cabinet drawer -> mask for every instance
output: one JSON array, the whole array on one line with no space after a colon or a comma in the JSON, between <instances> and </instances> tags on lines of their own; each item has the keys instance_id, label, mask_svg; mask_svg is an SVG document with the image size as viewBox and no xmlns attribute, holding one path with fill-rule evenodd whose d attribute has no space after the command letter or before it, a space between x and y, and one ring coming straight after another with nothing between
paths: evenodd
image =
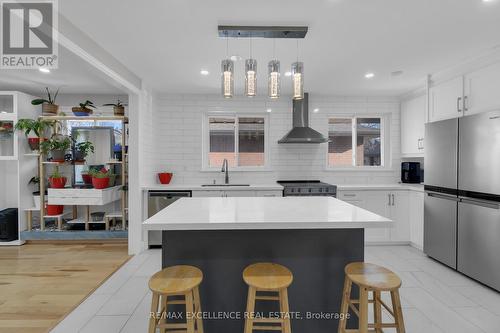
<instances>
[{"instance_id":1,"label":"cabinet drawer","mask_svg":"<svg viewBox=\"0 0 500 333\"><path fill-rule=\"evenodd\" d=\"M282 197L282 191L256 191L255 194L256 197Z\"/></svg>"},{"instance_id":2,"label":"cabinet drawer","mask_svg":"<svg viewBox=\"0 0 500 333\"><path fill-rule=\"evenodd\" d=\"M339 191L337 195L338 199L345 200L345 201L361 199L363 197L362 193L361 193L357 191Z\"/></svg>"}]
</instances>

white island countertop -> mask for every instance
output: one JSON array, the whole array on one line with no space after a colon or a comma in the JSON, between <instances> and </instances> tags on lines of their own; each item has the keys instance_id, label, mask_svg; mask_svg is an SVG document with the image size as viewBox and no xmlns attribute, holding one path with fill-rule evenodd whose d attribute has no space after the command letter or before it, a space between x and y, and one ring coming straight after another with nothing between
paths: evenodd
<instances>
[{"instance_id":1,"label":"white island countertop","mask_svg":"<svg viewBox=\"0 0 500 333\"><path fill-rule=\"evenodd\" d=\"M393 222L386 218L332 197L201 197L199 198L181 198L143 222L143 229L148 230L226 230L249 229L322 229L383 228L392 226Z\"/></svg>"}]
</instances>

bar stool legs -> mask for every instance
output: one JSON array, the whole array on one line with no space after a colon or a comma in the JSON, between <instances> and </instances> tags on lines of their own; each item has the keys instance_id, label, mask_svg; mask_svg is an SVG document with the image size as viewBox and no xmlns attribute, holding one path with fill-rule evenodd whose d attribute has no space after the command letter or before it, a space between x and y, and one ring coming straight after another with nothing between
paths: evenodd
<instances>
[{"instance_id":1,"label":"bar stool legs","mask_svg":"<svg viewBox=\"0 0 500 333\"><path fill-rule=\"evenodd\" d=\"M345 333L351 331L346 329L347 317L349 309L359 318L359 328L353 331L361 333L375 332L379 333L383 332L383 328L396 328L396 333L405 333L404 323L399 293L399 289L401 285L401 280L396 274L382 267L376 265L364 263L353 263L346 266L345 271L346 275L345 278L341 308L341 317L339 322L338 333ZM392 303L392 309L381 300L381 292L390 292ZM394 319L394 323L382 323L382 306ZM359 287L359 300L351 299L351 291L353 282ZM368 323L368 307L370 303L373 305L374 313L374 323ZM369 300L370 292L374 296Z\"/></svg>"},{"instance_id":2,"label":"bar stool legs","mask_svg":"<svg viewBox=\"0 0 500 333\"><path fill-rule=\"evenodd\" d=\"M148 333L156 333L156 329L160 328L160 333L176 332L197 333L204 333L201 315L201 307L199 291L199 286L203 277L202 273L198 268L191 266L181 266L169 267L153 275L149 282L149 287L152 292L152 301ZM185 305L185 323L173 323L168 320L168 305Z\"/></svg>"},{"instance_id":3,"label":"bar stool legs","mask_svg":"<svg viewBox=\"0 0 500 333\"><path fill-rule=\"evenodd\" d=\"M255 330L261 330L268 331L272 330L279 331L283 333L291 333L291 326L287 288L293 282L293 274L285 267L277 264L269 263L259 263L248 266L243 273L243 278L248 287L247 307L246 312L244 333L251 333ZM255 306L256 301L272 301L279 302L280 311L283 315L279 318L254 318Z\"/></svg>"}]
</instances>

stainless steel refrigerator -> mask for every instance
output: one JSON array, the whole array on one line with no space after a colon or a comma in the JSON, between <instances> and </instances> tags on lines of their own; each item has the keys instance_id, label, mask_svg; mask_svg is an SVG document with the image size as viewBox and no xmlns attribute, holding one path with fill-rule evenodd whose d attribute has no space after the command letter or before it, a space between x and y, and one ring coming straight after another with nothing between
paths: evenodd
<instances>
[{"instance_id":1,"label":"stainless steel refrigerator","mask_svg":"<svg viewBox=\"0 0 500 333\"><path fill-rule=\"evenodd\" d=\"M493 288L500 290L500 111L495 111L427 124L425 129L426 147L424 164L426 175L425 181L424 230L424 252L431 257Z\"/></svg>"}]
</instances>

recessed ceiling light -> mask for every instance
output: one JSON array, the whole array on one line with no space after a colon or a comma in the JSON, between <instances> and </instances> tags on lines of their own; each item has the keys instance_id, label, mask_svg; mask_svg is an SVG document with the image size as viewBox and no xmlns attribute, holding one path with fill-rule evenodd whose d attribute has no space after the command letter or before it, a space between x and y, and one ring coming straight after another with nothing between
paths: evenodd
<instances>
[{"instance_id":1,"label":"recessed ceiling light","mask_svg":"<svg viewBox=\"0 0 500 333\"><path fill-rule=\"evenodd\" d=\"M497 0L481 0L484 2L489 3L494 2Z\"/></svg>"},{"instance_id":2,"label":"recessed ceiling light","mask_svg":"<svg viewBox=\"0 0 500 333\"><path fill-rule=\"evenodd\" d=\"M290 76L293 74L289 71L287 71L286 73L285 71L285 76L289 77Z\"/></svg>"},{"instance_id":3,"label":"recessed ceiling light","mask_svg":"<svg viewBox=\"0 0 500 333\"><path fill-rule=\"evenodd\" d=\"M269 108L266 110L268 113L272 112L272 110L273 109Z\"/></svg>"},{"instance_id":4,"label":"recessed ceiling light","mask_svg":"<svg viewBox=\"0 0 500 333\"><path fill-rule=\"evenodd\" d=\"M201 70L200 73L202 75L206 75L204 76L209 75L209 71L205 70Z\"/></svg>"},{"instance_id":5,"label":"recessed ceiling light","mask_svg":"<svg viewBox=\"0 0 500 333\"><path fill-rule=\"evenodd\" d=\"M239 55L233 55L229 58L233 61L238 61L242 60L242 57Z\"/></svg>"},{"instance_id":6,"label":"recessed ceiling light","mask_svg":"<svg viewBox=\"0 0 500 333\"><path fill-rule=\"evenodd\" d=\"M375 74L371 72L369 72L365 74L365 78L369 79L374 78Z\"/></svg>"},{"instance_id":7,"label":"recessed ceiling light","mask_svg":"<svg viewBox=\"0 0 500 333\"><path fill-rule=\"evenodd\" d=\"M45 73L50 73L50 70L48 68L41 67L40 66L39 71Z\"/></svg>"},{"instance_id":8,"label":"recessed ceiling light","mask_svg":"<svg viewBox=\"0 0 500 333\"><path fill-rule=\"evenodd\" d=\"M313 111L314 113L318 113L319 112L319 108L315 108Z\"/></svg>"}]
</instances>

